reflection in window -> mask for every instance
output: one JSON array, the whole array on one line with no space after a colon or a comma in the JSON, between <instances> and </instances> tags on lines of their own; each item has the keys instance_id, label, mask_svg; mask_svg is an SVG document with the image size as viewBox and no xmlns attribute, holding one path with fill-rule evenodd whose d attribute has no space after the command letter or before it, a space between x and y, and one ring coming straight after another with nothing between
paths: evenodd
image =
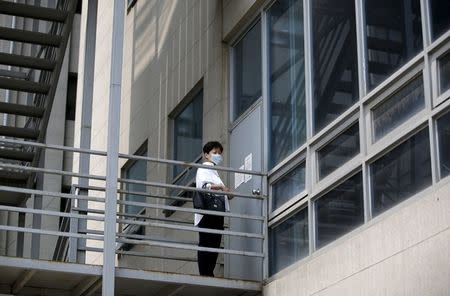
<instances>
[{"instance_id":1,"label":"reflection in window","mask_svg":"<svg viewBox=\"0 0 450 296\"><path fill-rule=\"evenodd\" d=\"M360 149L359 134L359 127L358 123L354 123L350 128L345 131L332 141L318 151L319 175L320 179L326 176L338 168L347 161L349 160L359 153Z\"/></svg>"},{"instance_id":2,"label":"reflection in window","mask_svg":"<svg viewBox=\"0 0 450 296\"><path fill-rule=\"evenodd\" d=\"M234 55L233 67L234 71L233 79L234 85L233 93L234 97L233 106L234 106L233 115L234 119L238 117L250 107L255 101L261 97L262 93L262 69L261 46L261 25L259 20L258 22L242 39L233 49Z\"/></svg>"},{"instance_id":3,"label":"reflection in window","mask_svg":"<svg viewBox=\"0 0 450 296\"><path fill-rule=\"evenodd\" d=\"M194 162L202 152L203 114L203 91L200 91L194 98L177 116L173 118L174 122L174 145L173 156L175 160ZM174 166L174 177L178 176L186 167L182 166Z\"/></svg>"},{"instance_id":4,"label":"reflection in window","mask_svg":"<svg viewBox=\"0 0 450 296\"><path fill-rule=\"evenodd\" d=\"M438 137L439 153L439 161L441 179L442 178L450 175L450 113L446 114L437 120Z\"/></svg>"},{"instance_id":5,"label":"reflection in window","mask_svg":"<svg viewBox=\"0 0 450 296\"><path fill-rule=\"evenodd\" d=\"M447 31L450 27L450 19L449 15L450 7L450 1L446 0L430 0L431 11L432 33L433 41L439 37Z\"/></svg>"},{"instance_id":6,"label":"reflection in window","mask_svg":"<svg viewBox=\"0 0 450 296\"><path fill-rule=\"evenodd\" d=\"M268 11L269 43L270 98L271 110L271 163L272 167L306 141L305 90L304 51L303 16L303 7L302 0L282 0L274 3Z\"/></svg>"},{"instance_id":7,"label":"reflection in window","mask_svg":"<svg viewBox=\"0 0 450 296\"><path fill-rule=\"evenodd\" d=\"M401 124L419 111L423 109L425 105L424 98L424 92L422 76L420 75L378 106L372 110L372 114L374 130L374 140L376 141Z\"/></svg>"},{"instance_id":8,"label":"reflection in window","mask_svg":"<svg viewBox=\"0 0 450 296\"><path fill-rule=\"evenodd\" d=\"M275 210L292 198L305 190L305 163L302 163L288 173L279 180L275 182L272 188L272 211Z\"/></svg>"},{"instance_id":9,"label":"reflection in window","mask_svg":"<svg viewBox=\"0 0 450 296\"><path fill-rule=\"evenodd\" d=\"M373 204L373 214L377 215L406 199L431 184L431 172L430 149L428 128L425 128L379 159L370 165L371 184Z\"/></svg>"},{"instance_id":10,"label":"reflection in window","mask_svg":"<svg viewBox=\"0 0 450 296\"><path fill-rule=\"evenodd\" d=\"M272 275L284 268L290 265L309 254L308 223L308 208L301 210L277 226L269 228L269 274Z\"/></svg>"},{"instance_id":11,"label":"reflection in window","mask_svg":"<svg viewBox=\"0 0 450 296\"><path fill-rule=\"evenodd\" d=\"M438 62L439 68L439 93L442 94L446 91L450 89L450 51L443 56L443 57L439 58Z\"/></svg>"},{"instance_id":12,"label":"reflection in window","mask_svg":"<svg viewBox=\"0 0 450 296\"><path fill-rule=\"evenodd\" d=\"M358 100L359 92L358 87L357 64L356 35L355 12L354 0L343 0L339 1L331 0L326 0L322 1L312 1L313 37L313 47L314 95L314 122L315 132L319 131L327 124L336 118Z\"/></svg>"},{"instance_id":13,"label":"reflection in window","mask_svg":"<svg viewBox=\"0 0 450 296\"><path fill-rule=\"evenodd\" d=\"M126 164L123 174L126 179L134 180L147 181L147 160L137 160L132 162L128 167ZM125 183L125 190L132 192L146 192L146 186L141 184ZM141 195L133 194L125 194L124 197L125 201L138 202L146 203L146 197ZM125 205L125 213L133 214L137 214L145 208L141 206ZM142 152L136 154L146 156L147 154L146 149Z\"/></svg>"},{"instance_id":14,"label":"reflection in window","mask_svg":"<svg viewBox=\"0 0 450 296\"><path fill-rule=\"evenodd\" d=\"M420 0L402 0L398 1L386 0L366 0L365 4L366 16L367 47L369 88L372 89L379 84L423 49L422 29L420 9Z\"/></svg>"},{"instance_id":15,"label":"reflection in window","mask_svg":"<svg viewBox=\"0 0 450 296\"><path fill-rule=\"evenodd\" d=\"M360 172L355 175L336 187L328 193L318 199L315 203L317 235L317 249L325 245L352 230L364 222L363 198L362 179L362 174Z\"/></svg>"}]
</instances>

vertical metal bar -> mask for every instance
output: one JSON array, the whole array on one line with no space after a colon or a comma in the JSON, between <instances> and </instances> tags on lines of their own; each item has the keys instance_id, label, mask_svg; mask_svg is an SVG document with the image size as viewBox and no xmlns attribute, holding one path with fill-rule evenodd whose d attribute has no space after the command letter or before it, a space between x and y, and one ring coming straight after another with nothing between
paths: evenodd
<instances>
[{"instance_id":1,"label":"vertical metal bar","mask_svg":"<svg viewBox=\"0 0 450 296\"><path fill-rule=\"evenodd\" d=\"M368 73L367 68L367 52L366 48L367 44L365 36L366 32L364 0L355 0L355 12L356 26L357 48L358 71L359 91L359 97L362 98L366 95L367 89L367 77Z\"/></svg>"},{"instance_id":2,"label":"vertical metal bar","mask_svg":"<svg viewBox=\"0 0 450 296\"><path fill-rule=\"evenodd\" d=\"M431 21L430 23L431 18L429 12L430 14L430 7L429 0L420 0L421 10L422 29L423 41L423 47L424 49L428 47L431 43Z\"/></svg>"},{"instance_id":3,"label":"vertical metal bar","mask_svg":"<svg viewBox=\"0 0 450 296\"><path fill-rule=\"evenodd\" d=\"M94 70L95 60L96 38L97 15L98 5L98 0L92 0L87 2L86 32L85 35L83 74L83 86L82 103L80 139L80 148L86 149L90 149L91 143L91 132L92 112L93 92ZM85 251L77 251L77 246L87 244L85 239L70 238L70 247L69 257L72 262L85 263ZM79 156L79 172L82 174L89 174L90 166L90 154L81 153ZM86 229L87 225L86 220L71 219L71 226L71 230ZM88 202L84 200L78 200L78 208L88 209ZM82 188L89 185L89 179L81 178L79 182ZM83 189L79 191L81 195L87 195L88 191ZM72 225L78 221L77 227Z\"/></svg>"},{"instance_id":4,"label":"vertical metal bar","mask_svg":"<svg viewBox=\"0 0 450 296\"><path fill-rule=\"evenodd\" d=\"M31 243L31 258L35 259L39 259L40 255L40 245L41 235L39 234L32 234ZM42 215L38 214L32 214L32 222L33 228L37 229L41 229L42 219ZM36 195L32 194L33 202L33 208L36 209L42 209L42 195Z\"/></svg>"},{"instance_id":5,"label":"vertical metal bar","mask_svg":"<svg viewBox=\"0 0 450 296\"><path fill-rule=\"evenodd\" d=\"M308 225L309 247L309 255L314 251L314 224L312 204L310 197L312 190L314 173L312 169L313 154L309 145L309 139L311 139L314 133L314 126L313 122L314 118L313 97L313 73L312 50L312 19L311 0L304 0L304 34L305 38L304 42L305 46L305 72L306 110L307 142L308 144L306 152L306 161L305 165L306 169L305 183L305 187L308 194Z\"/></svg>"},{"instance_id":6,"label":"vertical metal bar","mask_svg":"<svg viewBox=\"0 0 450 296\"><path fill-rule=\"evenodd\" d=\"M268 35L268 21L266 12L262 11L261 17L262 37L262 116L262 126L263 126L261 134L262 140L262 171L267 173L269 166L269 160L271 159L269 153L270 149L269 145L270 129L269 124L270 120L269 118L270 110L269 89L270 85L269 76L269 52L268 48L269 44ZM263 253L264 255L262 267L262 276L263 280L268 278L268 236L268 199L261 200L262 204L262 215L264 216L264 220L262 224L262 233L264 237L263 242ZM261 191L263 195L268 196L268 180L267 176L263 176L261 179L262 184Z\"/></svg>"},{"instance_id":7,"label":"vertical metal bar","mask_svg":"<svg viewBox=\"0 0 450 296\"><path fill-rule=\"evenodd\" d=\"M121 88L122 72L123 46L125 3L121 0L114 0L113 15L112 46L111 58L109 106L108 120L107 155L106 190L105 202L104 245L102 295L107 296L114 295L115 281L115 251L117 200L118 159L120 119Z\"/></svg>"}]
</instances>

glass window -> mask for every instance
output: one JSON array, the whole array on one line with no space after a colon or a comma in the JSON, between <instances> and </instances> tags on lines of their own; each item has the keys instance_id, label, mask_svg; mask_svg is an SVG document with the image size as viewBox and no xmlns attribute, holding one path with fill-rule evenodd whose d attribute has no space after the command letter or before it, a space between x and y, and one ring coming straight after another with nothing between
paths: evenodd
<instances>
[{"instance_id":1,"label":"glass window","mask_svg":"<svg viewBox=\"0 0 450 296\"><path fill-rule=\"evenodd\" d=\"M314 124L315 132L320 131L323 127L341 114L358 100L359 95L357 69L356 29L355 18L355 9L354 0L343 0L339 1L331 0L325 0L321 1L312 1L313 41L313 58L314 96L313 100L314 114Z\"/></svg>"},{"instance_id":2,"label":"glass window","mask_svg":"<svg viewBox=\"0 0 450 296\"><path fill-rule=\"evenodd\" d=\"M124 175L126 179L134 180L147 181L147 161L143 160L135 160L129 167L124 170ZM146 186L141 184L125 183L125 190L133 192L146 192ZM144 196L133 194L125 194L124 196L126 201L139 202L145 203L147 198ZM125 213L136 214L145 208L143 206L137 206L125 205ZM144 153L140 153L137 155L147 155L146 149Z\"/></svg>"},{"instance_id":3,"label":"glass window","mask_svg":"<svg viewBox=\"0 0 450 296\"><path fill-rule=\"evenodd\" d=\"M422 29L420 9L420 0L402 0L398 1L386 0L366 0L365 4L366 16L366 28L369 88L372 89L379 84L423 49Z\"/></svg>"},{"instance_id":4,"label":"glass window","mask_svg":"<svg viewBox=\"0 0 450 296\"><path fill-rule=\"evenodd\" d=\"M389 98L373 109L372 112L374 136L374 141L379 139L404 122L419 111L424 108L425 104L424 97L424 92L422 76L420 76L414 79Z\"/></svg>"},{"instance_id":5,"label":"glass window","mask_svg":"<svg viewBox=\"0 0 450 296\"><path fill-rule=\"evenodd\" d=\"M430 149L428 128L425 128L379 159L370 165L370 171L373 206L373 214L377 215L406 199L431 184L431 172Z\"/></svg>"},{"instance_id":6,"label":"glass window","mask_svg":"<svg viewBox=\"0 0 450 296\"><path fill-rule=\"evenodd\" d=\"M294 263L309 254L308 223L308 213L307 208L298 212L281 223L274 227L269 228L269 274L272 275L284 268Z\"/></svg>"},{"instance_id":7,"label":"glass window","mask_svg":"<svg viewBox=\"0 0 450 296\"><path fill-rule=\"evenodd\" d=\"M275 182L272 188L272 211L275 210L292 198L305 190L305 163L302 163L288 173L279 180Z\"/></svg>"},{"instance_id":8,"label":"glass window","mask_svg":"<svg viewBox=\"0 0 450 296\"><path fill-rule=\"evenodd\" d=\"M316 242L317 248L320 248L364 223L363 195L362 180L362 173L359 172L326 194L315 201L317 240Z\"/></svg>"},{"instance_id":9,"label":"glass window","mask_svg":"<svg viewBox=\"0 0 450 296\"><path fill-rule=\"evenodd\" d=\"M359 172L320 198L315 203L317 235L317 240L316 244L318 249L323 246L352 230L364 222L363 198L362 179L362 174Z\"/></svg>"},{"instance_id":10,"label":"glass window","mask_svg":"<svg viewBox=\"0 0 450 296\"><path fill-rule=\"evenodd\" d=\"M432 33L433 41L439 37L449 29L450 29L450 19L449 15L450 7L450 1L446 0L430 0L431 11L432 25Z\"/></svg>"},{"instance_id":11,"label":"glass window","mask_svg":"<svg viewBox=\"0 0 450 296\"><path fill-rule=\"evenodd\" d=\"M438 59L439 71L439 93L442 94L446 91L450 89L450 51L449 51L442 57Z\"/></svg>"},{"instance_id":12,"label":"glass window","mask_svg":"<svg viewBox=\"0 0 450 296\"><path fill-rule=\"evenodd\" d=\"M450 175L450 113L446 114L437 120L438 138L439 152L440 170L441 178L445 177Z\"/></svg>"},{"instance_id":13,"label":"glass window","mask_svg":"<svg viewBox=\"0 0 450 296\"><path fill-rule=\"evenodd\" d=\"M234 98L233 103L234 108L233 113L233 118L237 118L253 104L257 100L262 96L262 66L261 43L261 25L259 20L258 22L239 42L233 49L234 55L233 67L234 69L233 81L234 85L233 94Z\"/></svg>"},{"instance_id":14,"label":"glass window","mask_svg":"<svg viewBox=\"0 0 450 296\"><path fill-rule=\"evenodd\" d=\"M304 49L303 5L302 0L282 0L274 3L268 11L269 43L270 98L271 116L271 165L275 165L306 141L305 90Z\"/></svg>"},{"instance_id":15,"label":"glass window","mask_svg":"<svg viewBox=\"0 0 450 296\"><path fill-rule=\"evenodd\" d=\"M200 91L194 98L177 116L173 118L174 122L174 148L173 155L175 160L186 161L195 161L202 152L203 103L203 91ZM181 166L174 166L174 177L178 176L187 167Z\"/></svg>"},{"instance_id":16,"label":"glass window","mask_svg":"<svg viewBox=\"0 0 450 296\"><path fill-rule=\"evenodd\" d=\"M338 168L343 164L352 158L359 153L360 149L359 134L359 126L358 122L357 122L325 146L318 151L319 175L320 179L326 176Z\"/></svg>"}]
</instances>

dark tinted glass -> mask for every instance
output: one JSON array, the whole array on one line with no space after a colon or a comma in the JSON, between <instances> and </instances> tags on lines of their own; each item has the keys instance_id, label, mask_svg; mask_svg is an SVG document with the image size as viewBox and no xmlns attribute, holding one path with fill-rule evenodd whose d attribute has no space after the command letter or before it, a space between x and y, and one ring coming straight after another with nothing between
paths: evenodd
<instances>
[{"instance_id":1,"label":"dark tinted glass","mask_svg":"<svg viewBox=\"0 0 450 296\"><path fill-rule=\"evenodd\" d=\"M306 141L306 134L304 56L304 48L303 5L302 0L282 0L274 3L268 11L269 43L270 96L271 112L271 160L272 166L276 164Z\"/></svg>"},{"instance_id":2,"label":"dark tinted glass","mask_svg":"<svg viewBox=\"0 0 450 296\"><path fill-rule=\"evenodd\" d=\"M390 208L430 185L432 180L431 175L430 146L429 141L428 128L425 128L379 159L370 165L370 169L373 204L373 214L376 215Z\"/></svg>"},{"instance_id":3,"label":"dark tinted glass","mask_svg":"<svg viewBox=\"0 0 450 296\"><path fill-rule=\"evenodd\" d=\"M420 0L366 0L365 4L366 16L367 49L369 80L369 89L373 88L398 69L423 49L422 30L420 8Z\"/></svg>"},{"instance_id":4,"label":"dark tinted glass","mask_svg":"<svg viewBox=\"0 0 450 296\"><path fill-rule=\"evenodd\" d=\"M308 223L308 213L307 209L303 209L278 225L269 229L269 274L272 275L309 254Z\"/></svg>"},{"instance_id":5,"label":"dark tinted glass","mask_svg":"<svg viewBox=\"0 0 450 296\"><path fill-rule=\"evenodd\" d=\"M174 119L174 160L191 161L195 161L198 156L202 153L202 138L203 116L203 92L201 91L189 104ZM186 167L180 166L174 166L174 177L181 173Z\"/></svg>"},{"instance_id":6,"label":"dark tinted glass","mask_svg":"<svg viewBox=\"0 0 450 296\"><path fill-rule=\"evenodd\" d=\"M317 249L336 239L360 225L364 222L363 198L362 179L362 174L360 172L347 180L325 195L318 199L315 203L317 231Z\"/></svg>"},{"instance_id":7,"label":"dark tinted glass","mask_svg":"<svg viewBox=\"0 0 450 296\"><path fill-rule=\"evenodd\" d=\"M354 156L358 154L360 150L359 133L359 127L358 123L356 123L332 141L318 151L319 173L319 178L322 178L329 174Z\"/></svg>"},{"instance_id":8,"label":"dark tinted glass","mask_svg":"<svg viewBox=\"0 0 450 296\"><path fill-rule=\"evenodd\" d=\"M296 195L300 193L305 190L305 163L303 163L298 166L292 170L273 185L272 192L273 192L272 199L272 211L276 209Z\"/></svg>"},{"instance_id":9,"label":"dark tinted glass","mask_svg":"<svg viewBox=\"0 0 450 296\"><path fill-rule=\"evenodd\" d=\"M143 160L136 160L125 172L125 178L128 179L134 180L147 181L147 161ZM138 192L146 192L146 186L141 184L125 183L125 188L127 191ZM125 201L140 202L146 202L146 197L144 196L133 194L125 194ZM145 207L138 206L125 205L125 213L136 214L140 212Z\"/></svg>"},{"instance_id":10,"label":"dark tinted glass","mask_svg":"<svg viewBox=\"0 0 450 296\"><path fill-rule=\"evenodd\" d=\"M374 140L376 141L407 120L425 107L423 81L421 75L410 82L389 98L373 109L372 114L374 129Z\"/></svg>"},{"instance_id":11,"label":"dark tinted glass","mask_svg":"<svg viewBox=\"0 0 450 296\"><path fill-rule=\"evenodd\" d=\"M439 58L438 62L439 68L439 89L440 95L449 89L450 89L450 52L447 52L443 57Z\"/></svg>"},{"instance_id":12,"label":"dark tinted glass","mask_svg":"<svg viewBox=\"0 0 450 296\"><path fill-rule=\"evenodd\" d=\"M441 178L445 177L450 175L450 113L446 114L437 120L438 132L439 157L440 164L440 170Z\"/></svg>"},{"instance_id":13,"label":"dark tinted glass","mask_svg":"<svg viewBox=\"0 0 450 296\"><path fill-rule=\"evenodd\" d=\"M259 21L243 38L234 48L234 90L234 108L233 112L234 118L236 118L249 108L262 94L262 69L261 46L261 25Z\"/></svg>"},{"instance_id":14,"label":"dark tinted glass","mask_svg":"<svg viewBox=\"0 0 450 296\"><path fill-rule=\"evenodd\" d=\"M432 35L433 39L436 39L444 33L450 28L450 0L430 0L431 12L432 31Z\"/></svg>"},{"instance_id":15,"label":"dark tinted glass","mask_svg":"<svg viewBox=\"0 0 450 296\"><path fill-rule=\"evenodd\" d=\"M359 93L358 86L356 36L355 13L354 0L323 0L319 1L312 1L313 39L313 50L314 100L313 104L314 108L314 125L316 133L320 130L327 124L341 114L358 100Z\"/></svg>"}]
</instances>

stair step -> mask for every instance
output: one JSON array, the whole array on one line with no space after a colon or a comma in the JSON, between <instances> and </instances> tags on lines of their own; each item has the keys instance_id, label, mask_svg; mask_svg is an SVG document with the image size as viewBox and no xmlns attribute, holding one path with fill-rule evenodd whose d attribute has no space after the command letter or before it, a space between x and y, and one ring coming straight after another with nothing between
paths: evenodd
<instances>
[{"instance_id":1,"label":"stair step","mask_svg":"<svg viewBox=\"0 0 450 296\"><path fill-rule=\"evenodd\" d=\"M12 70L0 69L0 77L8 77L12 78L23 79L21 80L27 79L28 75L26 72L16 71Z\"/></svg>"},{"instance_id":2,"label":"stair step","mask_svg":"<svg viewBox=\"0 0 450 296\"><path fill-rule=\"evenodd\" d=\"M31 162L32 161L34 157L34 153L30 152L23 151L19 150L5 149L0 149L0 158L7 159L23 161Z\"/></svg>"},{"instance_id":3,"label":"stair step","mask_svg":"<svg viewBox=\"0 0 450 296\"><path fill-rule=\"evenodd\" d=\"M32 18L44 20L49 21L64 22L68 14L65 11L49 8L23 4L6 1L0 1L0 13L3 14Z\"/></svg>"},{"instance_id":4,"label":"stair step","mask_svg":"<svg viewBox=\"0 0 450 296\"><path fill-rule=\"evenodd\" d=\"M23 171L14 171L6 169L5 170L1 169L3 170L0 170L0 179L4 180L8 180L25 181L27 180L30 174L29 172Z\"/></svg>"},{"instance_id":5,"label":"stair step","mask_svg":"<svg viewBox=\"0 0 450 296\"><path fill-rule=\"evenodd\" d=\"M58 47L61 43L61 36L53 35L45 33L35 32L25 30L8 28L4 27L0 27L0 39L21 42L36 44L43 45Z\"/></svg>"},{"instance_id":6,"label":"stair step","mask_svg":"<svg viewBox=\"0 0 450 296\"><path fill-rule=\"evenodd\" d=\"M47 94L48 93L50 89L50 85L31 81L17 79L0 77L0 88L3 89L8 89L12 90L28 92L33 93Z\"/></svg>"},{"instance_id":7,"label":"stair step","mask_svg":"<svg viewBox=\"0 0 450 296\"><path fill-rule=\"evenodd\" d=\"M0 53L0 64L13 66L20 67L37 69L51 71L55 68L57 62L44 59L14 54Z\"/></svg>"},{"instance_id":8,"label":"stair step","mask_svg":"<svg viewBox=\"0 0 450 296\"><path fill-rule=\"evenodd\" d=\"M27 139L31 139L35 140L37 139L39 135L39 131L34 129L26 128L22 128L6 126L0 126L0 135L10 137L20 138Z\"/></svg>"},{"instance_id":9,"label":"stair step","mask_svg":"<svg viewBox=\"0 0 450 296\"><path fill-rule=\"evenodd\" d=\"M44 112L44 108L38 107L19 104L0 102L0 113L12 114L25 116L32 117L42 117Z\"/></svg>"}]
</instances>

